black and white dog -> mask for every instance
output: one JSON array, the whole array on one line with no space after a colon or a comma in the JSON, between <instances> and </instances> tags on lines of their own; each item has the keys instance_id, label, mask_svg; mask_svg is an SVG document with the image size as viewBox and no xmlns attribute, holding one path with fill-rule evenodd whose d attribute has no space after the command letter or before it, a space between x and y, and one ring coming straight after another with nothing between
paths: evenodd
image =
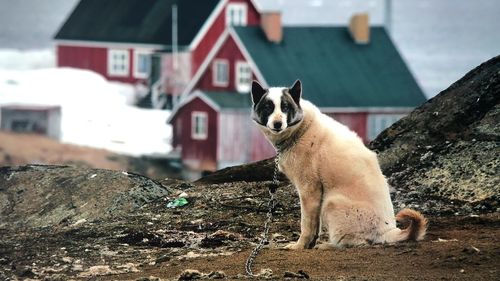
<instances>
[{"instance_id":1,"label":"black and white dog","mask_svg":"<svg viewBox=\"0 0 500 281\"><path fill-rule=\"evenodd\" d=\"M272 87L266 90L256 81L252 82L253 119L269 141L273 144L280 154L279 168L297 188L301 205L301 235L297 242L287 246L287 249L322 248L349 246L377 243L390 243L407 240L422 240L426 231L427 221L419 212L408 209L401 210L395 218L387 182L380 169L376 154L367 149L359 137L345 126L324 114L313 104L301 98L302 86L298 79L291 87ZM316 245L321 226L321 222L328 228L329 243ZM396 220L410 221L409 227L402 229L397 228Z\"/></svg>"}]
</instances>

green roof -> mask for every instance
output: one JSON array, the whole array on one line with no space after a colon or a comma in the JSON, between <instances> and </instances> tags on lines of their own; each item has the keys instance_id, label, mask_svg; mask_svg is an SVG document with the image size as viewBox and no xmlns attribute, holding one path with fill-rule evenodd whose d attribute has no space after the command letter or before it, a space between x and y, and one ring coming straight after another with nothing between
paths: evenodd
<instances>
[{"instance_id":1,"label":"green roof","mask_svg":"<svg viewBox=\"0 0 500 281\"><path fill-rule=\"evenodd\" d=\"M319 107L414 107L426 101L425 97L390 38L383 27L371 27L370 44L358 44L354 43L346 27L284 27L282 43L277 44L267 41L263 32L259 27L236 27L235 31L259 69L267 83L271 86L289 86L297 79L301 79L303 86L303 98L311 101Z\"/></svg>"},{"instance_id":2,"label":"green roof","mask_svg":"<svg viewBox=\"0 0 500 281\"><path fill-rule=\"evenodd\" d=\"M220 92L208 92L204 91L203 94L217 105L222 109L249 109L252 105L251 98L249 94L243 94L235 92L226 92L228 91Z\"/></svg>"}]
</instances>

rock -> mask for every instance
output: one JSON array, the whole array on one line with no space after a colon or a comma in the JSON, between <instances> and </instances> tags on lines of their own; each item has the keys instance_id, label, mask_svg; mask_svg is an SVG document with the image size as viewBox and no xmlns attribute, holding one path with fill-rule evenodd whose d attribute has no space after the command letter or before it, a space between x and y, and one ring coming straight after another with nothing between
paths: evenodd
<instances>
[{"instance_id":1,"label":"rock","mask_svg":"<svg viewBox=\"0 0 500 281\"><path fill-rule=\"evenodd\" d=\"M285 271L283 276L286 280L288 278L299 279L309 279L309 275L305 272L302 270L300 270L296 273L288 271Z\"/></svg>"},{"instance_id":2,"label":"rock","mask_svg":"<svg viewBox=\"0 0 500 281\"><path fill-rule=\"evenodd\" d=\"M87 222L87 220L85 219L81 219L77 221L70 225L72 227L76 227Z\"/></svg>"},{"instance_id":3,"label":"rock","mask_svg":"<svg viewBox=\"0 0 500 281\"><path fill-rule=\"evenodd\" d=\"M136 281L161 281L161 279L157 277L151 276L149 277L142 277L135 280Z\"/></svg>"},{"instance_id":4,"label":"rock","mask_svg":"<svg viewBox=\"0 0 500 281\"><path fill-rule=\"evenodd\" d=\"M63 274L52 274L54 275L50 275L43 278L43 281L65 281L71 278Z\"/></svg>"},{"instance_id":5,"label":"rock","mask_svg":"<svg viewBox=\"0 0 500 281\"><path fill-rule=\"evenodd\" d=\"M193 280L200 279L204 276L203 275L200 271L191 269L186 269L180 274L178 280Z\"/></svg>"},{"instance_id":6,"label":"rock","mask_svg":"<svg viewBox=\"0 0 500 281\"><path fill-rule=\"evenodd\" d=\"M259 273L257 275L258 278L262 278L267 279L273 278L273 271L269 268L263 268L265 269L261 269Z\"/></svg>"},{"instance_id":7,"label":"rock","mask_svg":"<svg viewBox=\"0 0 500 281\"><path fill-rule=\"evenodd\" d=\"M165 254L163 255L162 255L157 258L156 258L155 262L156 264L165 262L170 260L172 258L169 255Z\"/></svg>"},{"instance_id":8,"label":"rock","mask_svg":"<svg viewBox=\"0 0 500 281\"><path fill-rule=\"evenodd\" d=\"M207 276L208 279L222 279L226 278L226 274L222 271L214 271L210 272Z\"/></svg>"},{"instance_id":9,"label":"rock","mask_svg":"<svg viewBox=\"0 0 500 281\"><path fill-rule=\"evenodd\" d=\"M480 65L448 88L416 109L406 117L397 122L383 132L369 145L378 152L382 170L397 191L394 200L397 208L401 208L405 204L413 203L422 206L422 211L429 213L449 213L458 212L463 215L465 210L473 208L482 213L496 211L500 197L500 180L497 176L500 172L500 55ZM409 190L417 193L408 198ZM454 204L448 204L452 199ZM433 198L432 202L427 199Z\"/></svg>"},{"instance_id":10,"label":"rock","mask_svg":"<svg viewBox=\"0 0 500 281\"><path fill-rule=\"evenodd\" d=\"M155 181L145 177L130 173L126 175L116 171L80 168L65 166L29 165L16 167L0 167L0 221L7 223L13 223L18 226L33 226L37 227L60 224L69 225L70 220L75 222L72 226L79 227L93 220L109 216L116 216L136 210L149 202L162 198L171 193L171 189L165 187ZM98 177L90 178L97 173ZM14 173L16 177L11 177Z\"/></svg>"},{"instance_id":11,"label":"rock","mask_svg":"<svg viewBox=\"0 0 500 281\"><path fill-rule=\"evenodd\" d=\"M19 277L26 278L34 278L36 276L34 272L33 272L31 268L27 267L22 267L24 268L20 268L17 272L17 274Z\"/></svg>"},{"instance_id":12,"label":"rock","mask_svg":"<svg viewBox=\"0 0 500 281\"><path fill-rule=\"evenodd\" d=\"M462 250L462 252L469 254L477 254L481 252L479 249L471 245L467 247Z\"/></svg>"},{"instance_id":13,"label":"rock","mask_svg":"<svg viewBox=\"0 0 500 281\"><path fill-rule=\"evenodd\" d=\"M238 166L230 167L217 171L198 180L194 183L201 184L216 184L234 182L242 181L247 182L253 182L272 181L273 177L274 167L274 158L270 158L272 159L268 159L256 162ZM288 180L284 174L280 173L279 176L279 180L288 182Z\"/></svg>"},{"instance_id":14,"label":"rock","mask_svg":"<svg viewBox=\"0 0 500 281\"><path fill-rule=\"evenodd\" d=\"M97 266L93 266L89 268L85 271L79 274L78 276L81 277L90 277L97 276L114 274L116 272L115 271L111 269L109 265L101 265Z\"/></svg>"},{"instance_id":15,"label":"rock","mask_svg":"<svg viewBox=\"0 0 500 281\"><path fill-rule=\"evenodd\" d=\"M198 270L186 269L179 276L178 280L186 280L207 279L224 279L227 277L225 273L221 271L213 271L207 274L199 271Z\"/></svg>"}]
</instances>

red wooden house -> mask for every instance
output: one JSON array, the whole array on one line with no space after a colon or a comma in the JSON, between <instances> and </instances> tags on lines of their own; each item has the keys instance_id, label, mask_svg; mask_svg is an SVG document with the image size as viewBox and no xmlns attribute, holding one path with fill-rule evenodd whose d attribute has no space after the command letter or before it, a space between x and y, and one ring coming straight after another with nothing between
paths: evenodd
<instances>
[{"instance_id":1,"label":"red wooden house","mask_svg":"<svg viewBox=\"0 0 500 281\"><path fill-rule=\"evenodd\" d=\"M204 60L222 33L228 25L240 26L257 25L260 21L259 14L253 0L130 0L125 1L115 0L81 0L55 37L57 44L57 56L58 66L88 69L99 73L108 79L129 83L146 83L148 79L156 94L166 94L175 95L180 93Z\"/></svg>"},{"instance_id":2,"label":"red wooden house","mask_svg":"<svg viewBox=\"0 0 500 281\"><path fill-rule=\"evenodd\" d=\"M303 97L314 103L325 113L345 124L358 133L366 143L394 122L426 100L424 95L383 27L368 27L367 17L354 17L350 27L281 27L280 13L266 12L261 14L261 26L228 28L221 36L184 91L185 98L168 119L174 128L174 149L180 151L183 163L190 169L201 171L211 171L231 165L260 160L273 155L274 151L250 120L250 99L248 95L252 79L257 79L263 86L287 86L297 79L301 79L303 84ZM231 99L233 104L246 104L246 108L238 107L237 111L221 104L223 99Z\"/></svg>"}]
</instances>

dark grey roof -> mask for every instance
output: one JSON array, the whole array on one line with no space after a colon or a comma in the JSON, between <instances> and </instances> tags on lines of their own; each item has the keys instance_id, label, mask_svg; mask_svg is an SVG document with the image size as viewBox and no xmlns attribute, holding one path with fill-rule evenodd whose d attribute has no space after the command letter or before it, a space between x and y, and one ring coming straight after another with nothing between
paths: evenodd
<instances>
[{"instance_id":1,"label":"dark grey roof","mask_svg":"<svg viewBox=\"0 0 500 281\"><path fill-rule=\"evenodd\" d=\"M74 40L154 44L171 45L172 29L172 15L171 8L175 3L178 8L178 44L183 47L190 44L220 0L125 0L81 0L54 38L64 40Z\"/></svg>"}]
</instances>

